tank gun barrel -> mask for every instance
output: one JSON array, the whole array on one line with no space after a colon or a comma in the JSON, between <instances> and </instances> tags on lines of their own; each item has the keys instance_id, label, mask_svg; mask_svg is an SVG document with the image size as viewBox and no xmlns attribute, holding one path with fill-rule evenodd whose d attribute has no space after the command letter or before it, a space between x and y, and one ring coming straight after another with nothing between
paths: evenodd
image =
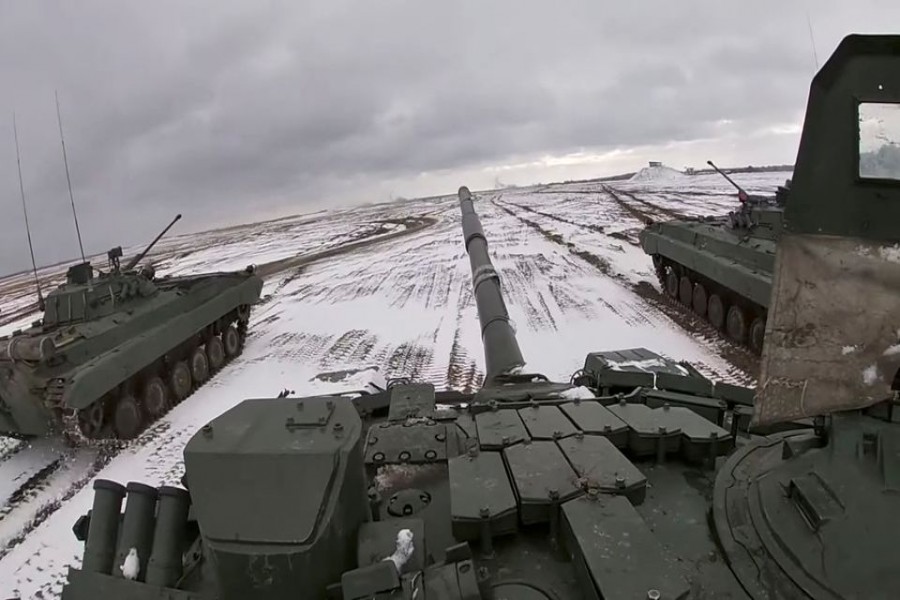
<instances>
[{"instance_id":1,"label":"tank gun barrel","mask_svg":"<svg viewBox=\"0 0 900 600\"><path fill-rule=\"evenodd\" d=\"M181 219L182 215L178 213L176 216L164 230L159 234L154 239L144 250L130 261L127 264L124 269L126 271L133 269L146 255L177 221Z\"/></svg>"},{"instance_id":2,"label":"tank gun barrel","mask_svg":"<svg viewBox=\"0 0 900 600\"><path fill-rule=\"evenodd\" d=\"M710 160L706 161L715 171L721 175L738 190L738 197L741 202L746 202L749 198L747 192L725 173L720 169Z\"/></svg>"},{"instance_id":3,"label":"tank gun barrel","mask_svg":"<svg viewBox=\"0 0 900 600\"><path fill-rule=\"evenodd\" d=\"M458 190L465 246L470 260L473 290L480 322L486 365L485 385L491 385L497 377L510 373L523 367L525 363L512 327L502 294L499 276L494 268L489 255L487 241L479 218L474 209L472 196L468 188L464 186Z\"/></svg>"}]
</instances>

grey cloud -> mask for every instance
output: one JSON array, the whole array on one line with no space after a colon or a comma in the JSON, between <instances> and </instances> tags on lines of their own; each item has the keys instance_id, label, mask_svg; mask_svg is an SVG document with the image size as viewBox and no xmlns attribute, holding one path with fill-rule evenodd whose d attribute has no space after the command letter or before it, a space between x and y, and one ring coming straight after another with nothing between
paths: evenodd
<instances>
[{"instance_id":1,"label":"grey cloud","mask_svg":"<svg viewBox=\"0 0 900 600\"><path fill-rule=\"evenodd\" d=\"M655 145L721 136L724 119L731 135L800 119L814 68L804 10L781 2L729 3L695 0L677 3L524 2L516 1L429 3L395 0L384 2L211 2L58 2L17 0L0 4L0 74L6 92L0 100L0 194L4 215L0 229L0 273L27 266L10 125L4 118L18 111L23 169L39 263L53 262L76 254L56 128L53 89L60 90L75 193L89 250L141 242L153 236L175 211L186 214L178 229L200 229L224 220L248 219L279 208L298 210L325 202L374 201L387 182L422 181L421 173L462 171L527 161L541 155ZM830 1L809 3L821 61L849 31L878 31L884 22L900 22L900 8L888 0Z\"/></svg>"}]
</instances>

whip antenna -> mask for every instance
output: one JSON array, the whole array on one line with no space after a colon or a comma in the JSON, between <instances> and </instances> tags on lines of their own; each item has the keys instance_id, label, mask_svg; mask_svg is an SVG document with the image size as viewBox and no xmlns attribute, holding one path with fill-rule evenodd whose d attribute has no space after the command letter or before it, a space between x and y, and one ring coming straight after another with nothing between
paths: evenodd
<instances>
[{"instance_id":1,"label":"whip antenna","mask_svg":"<svg viewBox=\"0 0 900 600\"><path fill-rule=\"evenodd\" d=\"M21 168L21 164L16 122L15 113L13 113L13 117L14 137L16 149L18 174L23 211L25 219L26 231L33 268L33 272L38 296L38 304L40 309L44 311L44 301L37 273L36 264L34 255L29 223Z\"/></svg>"},{"instance_id":2,"label":"whip antenna","mask_svg":"<svg viewBox=\"0 0 900 600\"><path fill-rule=\"evenodd\" d=\"M55 91L56 105L61 142L68 188L75 226L81 255L83 263L86 262L75 205L68 164L65 144L64 140L59 101L58 96L58 92Z\"/></svg>"},{"instance_id":3,"label":"whip antenna","mask_svg":"<svg viewBox=\"0 0 900 600\"><path fill-rule=\"evenodd\" d=\"M816 47L810 18L808 10L806 12L806 16L809 32L815 64L817 72L819 68L819 60L818 62Z\"/></svg>"}]
</instances>

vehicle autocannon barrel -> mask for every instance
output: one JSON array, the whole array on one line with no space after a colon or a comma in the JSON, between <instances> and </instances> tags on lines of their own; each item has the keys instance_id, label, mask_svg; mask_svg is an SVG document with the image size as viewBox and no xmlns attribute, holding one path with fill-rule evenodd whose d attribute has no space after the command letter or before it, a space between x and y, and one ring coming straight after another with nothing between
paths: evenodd
<instances>
[{"instance_id":1,"label":"vehicle autocannon barrel","mask_svg":"<svg viewBox=\"0 0 900 600\"><path fill-rule=\"evenodd\" d=\"M171 228L177 221L181 219L182 215L179 213L160 234L157 235L154 239L141 253L137 255L127 263L124 270L127 271L133 269L147 254L156 244Z\"/></svg>"},{"instance_id":2,"label":"vehicle autocannon barrel","mask_svg":"<svg viewBox=\"0 0 900 600\"><path fill-rule=\"evenodd\" d=\"M504 375L524 366L524 361L511 324L500 286L499 276L492 264L488 250L488 245L482 226L473 206L472 196L468 188L464 186L459 189L458 194L462 216L462 224L466 249L469 256L472 274L473 291L475 298L480 322L486 365L485 385L490 385L498 375Z\"/></svg>"},{"instance_id":3,"label":"vehicle autocannon barrel","mask_svg":"<svg viewBox=\"0 0 900 600\"><path fill-rule=\"evenodd\" d=\"M22 335L20 336L15 336L8 340L4 340L0 341L0 360L12 361L16 360L35 361L39 361L52 357L55 353L56 347L52 339L46 336L40 337L31 337Z\"/></svg>"}]
</instances>

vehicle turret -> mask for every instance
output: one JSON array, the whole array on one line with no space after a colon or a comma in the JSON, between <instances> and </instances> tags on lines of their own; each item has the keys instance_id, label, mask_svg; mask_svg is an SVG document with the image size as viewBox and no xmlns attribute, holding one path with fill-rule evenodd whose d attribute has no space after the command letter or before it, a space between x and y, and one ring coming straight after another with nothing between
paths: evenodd
<instances>
[{"instance_id":1,"label":"vehicle turret","mask_svg":"<svg viewBox=\"0 0 900 600\"><path fill-rule=\"evenodd\" d=\"M231 273L213 273L158 279L151 264L136 270L136 266L182 215L178 216L141 252L121 267L122 247L114 247L108 252L109 270L103 273L86 260L67 268L66 281L43 297L43 315L30 329L0 339L0 434L21 437L51 435L62 432L76 443L88 443L97 438L132 438L175 405L241 352L252 305L259 299L263 280L250 269Z\"/></svg>"}]
</instances>

